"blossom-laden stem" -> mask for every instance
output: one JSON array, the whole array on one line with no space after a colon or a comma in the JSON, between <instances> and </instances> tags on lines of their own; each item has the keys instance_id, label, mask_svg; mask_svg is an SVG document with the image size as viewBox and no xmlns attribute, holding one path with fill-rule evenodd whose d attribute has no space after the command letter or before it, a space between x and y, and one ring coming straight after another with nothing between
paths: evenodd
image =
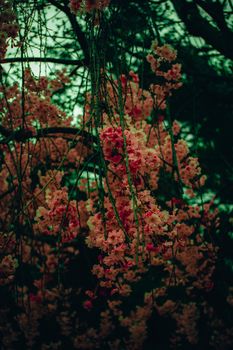
<instances>
[{"instance_id":1,"label":"blossom-laden stem","mask_svg":"<svg viewBox=\"0 0 233 350\"><path fill-rule=\"evenodd\" d=\"M125 158L126 169L129 186L132 197L133 207L134 218L135 220L137 232L136 253L136 264L138 264L139 257L138 255L139 251L140 239L140 233L139 229L140 225L139 226L138 209L137 200L132 180L129 164L129 158L127 148L127 142L125 134L124 108L122 93L122 87L120 79L118 74L118 89L119 109L120 121L120 125L122 129L123 143L123 147ZM143 247L144 245L144 239L143 241Z\"/></svg>"},{"instance_id":2,"label":"blossom-laden stem","mask_svg":"<svg viewBox=\"0 0 233 350\"><path fill-rule=\"evenodd\" d=\"M126 242L129 242L129 238L127 233L124 227L118 212L108 179L108 169L106 165L101 144L99 133L99 129L101 126L101 112L99 107L100 103L99 96L99 92L101 87L100 74L100 70L101 70L97 46L96 48L96 44L98 37L96 38L94 34L94 26L95 12L92 19L92 24L90 32L90 56L92 61L90 67L92 96L91 101L91 116L94 121L95 131L96 135L97 147L100 157L100 166L103 170L106 184L108 191L108 195L113 208L116 219L120 227L123 231L125 236ZM103 178L100 172L99 179L99 192L101 204L102 220L103 218L105 240L107 238L106 221L105 215L104 200L104 195Z\"/></svg>"},{"instance_id":3,"label":"blossom-laden stem","mask_svg":"<svg viewBox=\"0 0 233 350\"><path fill-rule=\"evenodd\" d=\"M175 147L174 137L172 127L171 115L170 114L169 104L167 101L167 111L168 125L169 133L171 141L172 152L173 166L173 173L176 173L178 178L179 187L178 187L180 194L181 198L183 194L183 190L182 181L179 170L179 166L176 152Z\"/></svg>"}]
</instances>

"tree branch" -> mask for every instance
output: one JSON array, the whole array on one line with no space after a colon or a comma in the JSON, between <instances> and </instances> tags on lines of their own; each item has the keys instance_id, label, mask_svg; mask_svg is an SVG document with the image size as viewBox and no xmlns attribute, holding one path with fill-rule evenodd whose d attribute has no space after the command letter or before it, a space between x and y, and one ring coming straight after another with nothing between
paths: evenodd
<instances>
[{"instance_id":1,"label":"tree branch","mask_svg":"<svg viewBox=\"0 0 233 350\"><path fill-rule=\"evenodd\" d=\"M215 22L218 26L220 30L227 31L230 29L227 26L227 24L224 17L223 7L224 5L217 1L215 2L206 2L202 0L196 0L196 3L203 9L213 18Z\"/></svg>"},{"instance_id":2,"label":"tree branch","mask_svg":"<svg viewBox=\"0 0 233 350\"><path fill-rule=\"evenodd\" d=\"M48 57L50 58L44 57L13 57L11 58L5 58L0 60L0 64L12 63L21 62L42 62L46 63L49 62L59 64L70 65L74 65L80 67L85 66L87 63L84 58L84 60L65 59L57 58Z\"/></svg>"},{"instance_id":3,"label":"tree branch","mask_svg":"<svg viewBox=\"0 0 233 350\"><path fill-rule=\"evenodd\" d=\"M53 0L49 0L50 3L56 7L61 11L65 13L69 20L74 33L79 43L84 55L84 60L86 63L88 65L90 61L90 57L89 52L88 43L85 35L81 29L77 21L76 16L72 13L71 12L69 7L66 2L64 4L64 1L62 6L59 1Z\"/></svg>"},{"instance_id":4,"label":"tree branch","mask_svg":"<svg viewBox=\"0 0 233 350\"><path fill-rule=\"evenodd\" d=\"M197 2L188 2L185 0L171 0L178 15L182 20L186 26L187 29L191 35L198 36L202 37L206 42L222 54L228 58L233 59L233 34L230 30L226 31L221 31L214 27L208 20L201 16L197 6Z\"/></svg>"},{"instance_id":5,"label":"tree branch","mask_svg":"<svg viewBox=\"0 0 233 350\"><path fill-rule=\"evenodd\" d=\"M4 140L0 141L0 144L6 144L10 142L11 141L23 142L29 139L34 138L38 139L44 137L48 137L49 135L56 134L67 134L84 137L87 143L89 144L93 142L96 143L97 141L97 137L91 134L84 130L80 130L79 128L65 127L49 127L44 129L40 129L35 132L37 133L34 133L30 130L20 130L14 131L7 129L2 126L0 126L0 134L2 134L5 138Z\"/></svg>"}]
</instances>

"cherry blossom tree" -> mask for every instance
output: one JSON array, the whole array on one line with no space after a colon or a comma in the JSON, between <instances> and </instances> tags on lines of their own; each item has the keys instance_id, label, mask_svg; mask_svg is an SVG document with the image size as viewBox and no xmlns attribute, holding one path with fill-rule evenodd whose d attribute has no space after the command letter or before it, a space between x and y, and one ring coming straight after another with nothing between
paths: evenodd
<instances>
[{"instance_id":1,"label":"cherry blossom tree","mask_svg":"<svg viewBox=\"0 0 233 350\"><path fill-rule=\"evenodd\" d=\"M182 127L170 112L170 98L182 85L182 68L177 59L177 52L169 45L154 40L144 56L154 81L145 88L140 73L133 68L127 72L119 54L125 49L116 38L115 45L120 47L111 63L106 61L105 45L111 25L108 14L118 10L108 1L48 1L68 17L73 33L78 37L83 56L73 62L79 72L78 79L72 81L74 70L57 69L49 74L35 74L28 63L38 59L28 56L34 20L42 28L45 18L41 12L45 2L24 3L1 0L0 48L1 68L0 107L1 118L0 219L0 286L1 298L0 323L1 341L4 349L99 349L154 349L158 343L158 348L230 349L232 328L212 306L209 297L215 293L214 276L216 262L219 258L218 249L211 235L219 229L218 209L214 204L214 199L204 201L206 175L202 172L198 158L191 154L187 142L182 136ZM66 102L58 101L63 91L69 87L80 90L82 112L77 117L67 112ZM20 69L15 72L5 68L8 50L16 50ZM168 326L167 336L160 340L158 331L166 322ZM232 288L224 299L228 306L232 305ZM67 63L67 59L59 61L54 58L53 63ZM40 40L39 53L43 52L43 40ZM202 322L209 333L203 334ZM77 19L83 23L83 31ZM39 61L49 62L45 57Z\"/></svg>"}]
</instances>

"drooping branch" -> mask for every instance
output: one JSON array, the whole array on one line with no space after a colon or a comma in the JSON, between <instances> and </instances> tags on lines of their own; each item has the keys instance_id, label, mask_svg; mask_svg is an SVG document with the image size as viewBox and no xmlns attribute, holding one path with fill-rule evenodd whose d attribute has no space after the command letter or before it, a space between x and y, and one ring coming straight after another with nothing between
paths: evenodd
<instances>
[{"instance_id":1,"label":"drooping branch","mask_svg":"<svg viewBox=\"0 0 233 350\"><path fill-rule=\"evenodd\" d=\"M233 59L233 32L229 29L222 31L217 28L210 23L207 19L202 16L198 9L197 2L188 2L185 0L171 0L178 15L184 23L187 29L191 35L198 36L202 37L206 42L222 54L228 58ZM215 18L212 19L215 20Z\"/></svg>"}]
</instances>

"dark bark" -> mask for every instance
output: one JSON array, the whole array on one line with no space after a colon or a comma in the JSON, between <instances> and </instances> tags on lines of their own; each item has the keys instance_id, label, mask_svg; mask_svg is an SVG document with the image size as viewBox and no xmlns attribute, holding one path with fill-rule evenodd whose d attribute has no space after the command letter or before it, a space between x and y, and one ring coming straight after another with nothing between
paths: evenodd
<instances>
[{"instance_id":1,"label":"dark bark","mask_svg":"<svg viewBox=\"0 0 233 350\"><path fill-rule=\"evenodd\" d=\"M67 17L68 18L73 31L83 52L84 58L84 60L87 64L88 65L90 61L90 58L88 44L87 39L84 33L78 23L76 16L71 12L67 1L64 1L62 5L60 1L50 0L49 1L49 2L61 11L65 13Z\"/></svg>"},{"instance_id":2,"label":"dark bark","mask_svg":"<svg viewBox=\"0 0 233 350\"><path fill-rule=\"evenodd\" d=\"M233 33L227 26L224 17L223 13L223 9L219 3L214 5L215 4L205 3L201 0L190 2L185 1L187 0L171 0L177 13L180 18L184 23L188 31L192 35L202 37L205 41L215 49L228 58L233 59ZM198 5L202 7L212 18L216 25L211 24L210 21L203 17L198 9ZM221 11L217 12L216 10L216 6L221 7Z\"/></svg>"},{"instance_id":3,"label":"dark bark","mask_svg":"<svg viewBox=\"0 0 233 350\"><path fill-rule=\"evenodd\" d=\"M56 134L68 134L76 136L80 136L84 138L88 145L91 142L97 143L97 138L86 131L85 130L81 130L77 128L67 127L49 127L44 129L40 129L35 132L37 133L34 133L30 130L21 129L15 131L7 129L2 126L0 126L0 134L2 134L5 138L4 140L0 141L0 144L6 144L10 142L11 141L24 142L28 140L28 139L35 138L37 139L45 137L49 135Z\"/></svg>"},{"instance_id":4,"label":"dark bark","mask_svg":"<svg viewBox=\"0 0 233 350\"><path fill-rule=\"evenodd\" d=\"M74 65L78 67L80 67L85 65L88 63L84 60L66 59L47 57L14 57L10 58L5 58L1 60L0 59L0 64L13 63L20 62L18 63L25 62L42 62L46 63L49 62L59 64L70 65Z\"/></svg>"}]
</instances>

